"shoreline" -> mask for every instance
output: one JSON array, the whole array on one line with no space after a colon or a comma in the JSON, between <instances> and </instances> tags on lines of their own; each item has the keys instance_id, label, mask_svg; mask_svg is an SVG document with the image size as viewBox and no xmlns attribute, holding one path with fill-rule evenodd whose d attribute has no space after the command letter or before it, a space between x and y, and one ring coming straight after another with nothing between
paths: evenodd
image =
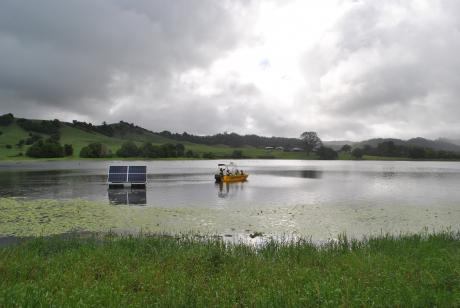
<instances>
[{"instance_id":1,"label":"shoreline","mask_svg":"<svg viewBox=\"0 0 460 308\"><path fill-rule=\"evenodd\" d=\"M450 159L415 159L396 157L381 157L371 156L360 159L349 159L323 160L312 158L279 158L275 157L271 158L251 157L245 158L224 158L226 157L209 159L203 158L188 158L184 157L172 158L144 158L136 157L126 158L120 157L98 158L71 158L67 157L61 158L26 158L18 159L0 158L0 163L4 162L11 163L34 162L67 162L82 161L80 162L89 161L214 161L231 160L235 161L244 160L268 160L266 161L280 160L293 161L291 160L312 161L392 161L425 162L460 162L460 160Z\"/></svg>"}]
</instances>

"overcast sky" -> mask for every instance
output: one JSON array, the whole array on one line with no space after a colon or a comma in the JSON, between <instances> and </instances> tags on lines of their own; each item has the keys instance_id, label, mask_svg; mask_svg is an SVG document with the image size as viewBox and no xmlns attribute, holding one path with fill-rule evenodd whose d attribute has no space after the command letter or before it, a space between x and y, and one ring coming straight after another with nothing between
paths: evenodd
<instances>
[{"instance_id":1,"label":"overcast sky","mask_svg":"<svg viewBox=\"0 0 460 308\"><path fill-rule=\"evenodd\" d=\"M460 0L362 0L280 1L152 0L1 0L0 5L0 113L12 112L19 117L90 121L94 123L128 121L155 131L166 130L199 134L212 134L226 131L231 132L296 137L304 131L316 130L323 139L345 139L358 140L373 137L411 138L419 136L431 138L443 137L460 138Z\"/></svg>"}]
</instances>

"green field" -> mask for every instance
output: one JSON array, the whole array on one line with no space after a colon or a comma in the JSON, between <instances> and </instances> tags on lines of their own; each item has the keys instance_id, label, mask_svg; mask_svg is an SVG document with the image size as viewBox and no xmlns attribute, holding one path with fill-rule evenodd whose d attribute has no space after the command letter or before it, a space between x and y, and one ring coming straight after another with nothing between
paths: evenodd
<instances>
[{"instance_id":1,"label":"green field","mask_svg":"<svg viewBox=\"0 0 460 308\"><path fill-rule=\"evenodd\" d=\"M205 240L190 236L155 236L121 237L113 235L84 237L75 235L65 238L38 238L0 248L0 307L7 307L134 306L197 307L278 307L282 306L299 307L323 306L328 307L369 306L412 307L458 307L460 303L460 245L459 234L448 232L432 235L410 235L398 237L385 236L361 241L351 241L343 237L337 241L318 246L306 241L284 243L270 242L257 249L243 244L228 244L217 238Z\"/></svg>"},{"instance_id":2,"label":"green field","mask_svg":"<svg viewBox=\"0 0 460 308\"><path fill-rule=\"evenodd\" d=\"M59 159L79 159L80 150L89 143L98 142L105 144L114 153L118 150L125 141L134 141L138 146L147 141L157 145L168 143L181 143L155 134L127 134L121 137L110 137L97 133L89 132L67 125L63 125L60 130L61 137L60 140L61 144L72 144L74 151L73 156ZM266 158L289 159L315 159L314 156L308 156L304 153L300 152L267 151L264 149L260 149L252 147L233 148L225 145L217 146L212 146L183 142L187 150L190 150L201 155L204 153L212 153L217 157L230 157L234 150L239 150L243 151L243 155L248 158ZM29 133L21 128L15 123L5 127L0 127L1 134L0 137L0 160L18 160L31 159L25 156L28 145L20 147L16 146L19 140L27 138ZM11 146L11 150L6 148L7 144ZM21 157L20 153L24 154ZM44 137L48 136L42 134Z\"/></svg>"},{"instance_id":3,"label":"green field","mask_svg":"<svg viewBox=\"0 0 460 308\"><path fill-rule=\"evenodd\" d=\"M315 154L308 155L304 152L287 152L275 150L267 150L250 146L240 147L236 148L223 145L208 146L208 145L172 140L150 132L138 133L128 133L111 137L96 132L86 131L68 124L63 123L60 129L60 144L72 144L74 151L73 156L62 158L55 158L51 160L59 160L80 159L79 154L82 148L91 143L98 142L104 144L114 153L119 149L124 142L129 141L133 141L139 146L146 142L150 142L155 145L183 143L187 150L191 150L200 157L205 153L212 153L216 159L223 158L228 158L232 156L233 151L238 150L242 151L244 158L255 159L290 159L307 160L319 159ZM15 119L14 123L8 126L0 126L0 160L26 160L33 159L25 156L28 146L26 145L19 147L16 144L22 139L27 139L30 133L18 126ZM365 155L361 160L414 160L414 159L398 157L385 157ZM338 160L349 160L353 159L349 153L339 152ZM183 158L167 158L170 159L185 159ZM40 133L45 138L50 137Z\"/></svg>"}]
</instances>

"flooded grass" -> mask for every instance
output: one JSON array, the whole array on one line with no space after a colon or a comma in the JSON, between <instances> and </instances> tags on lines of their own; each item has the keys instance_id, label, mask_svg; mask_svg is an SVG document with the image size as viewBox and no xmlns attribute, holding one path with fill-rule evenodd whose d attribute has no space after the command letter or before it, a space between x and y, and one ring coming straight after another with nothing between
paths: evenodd
<instances>
[{"instance_id":1,"label":"flooded grass","mask_svg":"<svg viewBox=\"0 0 460 308\"><path fill-rule=\"evenodd\" d=\"M348 206L329 204L319 206L312 204L277 206L264 205L247 207L243 206L209 207L200 208L190 207L165 208L151 205L143 206L112 205L106 202L89 201L80 199L60 200L9 198L0 198L0 237L21 237L44 236L74 232L111 232L125 234L151 233L155 234L165 232L170 234L187 233L218 234L232 241L237 241L242 238L250 242L259 242L271 237L284 238L296 238L308 236L317 243L337 238L340 234L345 233L354 238L360 239L364 236L387 234L418 233L426 229L432 232L447 230L460 230L460 208L451 205L430 207L403 205L395 205L383 207L376 207L371 204L365 205L352 205Z\"/></svg>"},{"instance_id":2,"label":"flooded grass","mask_svg":"<svg viewBox=\"0 0 460 308\"><path fill-rule=\"evenodd\" d=\"M38 238L0 249L0 307L69 306L262 306L267 307L282 306L460 306L460 242L458 233L444 232L442 233L399 236L383 236L360 241L352 241L343 236L337 241L332 241L320 246L304 240L289 242L270 241L258 248L241 244L229 244L217 238L203 240L193 236L151 236L123 237L111 235L106 236Z\"/></svg>"},{"instance_id":3,"label":"flooded grass","mask_svg":"<svg viewBox=\"0 0 460 308\"><path fill-rule=\"evenodd\" d=\"M206 226L207 221L200 216L200 212L186 209L170 209L136 206L117 206L102 202L95 202L78 199L72 200L33 200L10 198L0 198L0 236L14 236L18 237L43 236L82 231L97 232L125 232L129 231L136 233L140 231L151 232L177 232L184 228L191 232L197 221ZM177 218L180 213L181 217Z\"/></svg>"}]
</instances>

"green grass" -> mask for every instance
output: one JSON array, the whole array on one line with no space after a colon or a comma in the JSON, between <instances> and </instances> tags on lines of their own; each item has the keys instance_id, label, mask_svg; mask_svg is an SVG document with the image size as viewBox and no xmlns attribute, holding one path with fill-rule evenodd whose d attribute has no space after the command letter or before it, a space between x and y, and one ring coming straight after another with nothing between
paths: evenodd
<instances>
[{"instance_id":1,"label":"green grass","mask_svg":"<svg viewBox=\"0 0 460 308\"><path fill-rule=\"evenodd\" d=\"M416 159L412 159L405 157L390 157L378 156L364 155L362 159L365 160L369 160L388 161L417 161Z\"/></svg>"},{"instance_id":2,"label":"green grass","mask_svg":"<svg viewBox=\"0 0 460 308\"><path fill-rule=\"evenodd\" d=\"M132 135L134 134L115 137L110 137L97 133L89 132L76 128L70 126L64 125L60 130L61 135L60 144L72 144L74 151L73 157L59 158L56 160L69 159L80 159L79 154L82 148L90 143L97 142L105 144L114 153L120 148L122 144L128 140L133 141L139 146L145 142L150 142L157 145L168 143L179 143L178 141L172 140L156 135ZM304 153L300 152L267 151L264 149L260 149L248 146L248 147L233 148L225 145L212 146L183 142L187 150L191 150L199 154L212 152L217 158L230 157L234 150L242 150L244 156L250 158L265 158L288 159L315 159L314 156L308 156ZM28 146L25 145L20 148L16 146L19 140L27 138L29 133L21 128L15 122L7 127L0 127L0 129L3 133L0 137L0 160L23 160L32 159L25 156L19 156L20 153L26 153ZM5 148L7 144L11 145L12 149ZM42 135L46 138L48 136Z\"/></svg>"},{"instance_id":3,"label":"green grass","mask_svg":"<svg viewBox=\"0 0 460 308\"><path fill-rule=\"evenodd\" d=\"M15 146L19 140L24 139L28 137L28 133L21 128L15 123L14 123L6 127L0 125L0 130L2 133L0 136L0 159L20 159L22 158L17 156L20 152L25 153L25 147L21 149ZM12 147L10 150L5 147L10 144Z\"/></svg>"},{"instance_id":4,"label":"green grass","mask_svg":"<svg viewBox=\"0 0 460 308\"><path fill-rule=\"evenodd\" d=\"M79 154L82 148L90 143L97 142L105 144L114 153L120 148L123 143L129 140L134 142L139 146L146 141L156 145L168 143L181 143L155 134L130 134L122 136L110 137L97 133L89 132L73 127L64 124L60 130L61 136L60 142L63 144L72 144L74 151L73 156L69 157L53 159L54 160L59 160L80 159ZM219 145L211 146L186 142L181 142L185 145L186 150L190 150L201 155L204 153L213 153L217 159L231 157L234 150L242 150L244 158L257 159L286 159L309 160L319 159L315 154L308 155L304 152L287 152L274 150L268 151L264 149L248 146L235 148L224 145ZM15 123L7 127L0 127L0 131L4 134L0 134L0 160L28 160L32 159L24 155L27 150L28 146L17 147L16 145L19 141L28 137L29 132L24 130ZM365 155L362 160L413 160L408 158L388 157L371 156ZM352 158L349 153L339 153L338 160L351 160ZM7 149L5 145L11 145L12 149ZM48 136L42 134L45 138ZM177 159L185 159L183 158L174 158Z\"/></svg>"},{"instance_id":5,"label":"green grass","mask_svg":"<svg viewBox=\"0 0 460 308\"><path fill-rule=\"evenodd\" d=\"M105 144L114 154L118 150L123 142L126 142L126 140L105 136L101 134L88 132L68 126L65 126L60 129L61 135L60 143L65 144L72 144L74 151L73 158L79 158L79 154L82 148L86 146L91 143L98 142Z\"/></svg>"},{"instance_id":6,"label":"green grass","mask_svg":"<svg viewBox=\"0 0 460 308\"><path fill-rule=\"evenodd\" d=\"M199 240L190 236L173 237L163 236L118 237L111 235L101 238L38 238L0 249L0 307L130 306L215 307L255 306L260 307L299 306L309 307L314 306L336 307L341 306L452 307L460 305L460 235L448 232L431 235L410 235L399 237L386 236L362 241L350 241L343 237L337 242L331 242L319 247L305 241L285 243L270 242L258 249L240 244L226 244L219 239Z\"/></svg>"}]
</instances>

